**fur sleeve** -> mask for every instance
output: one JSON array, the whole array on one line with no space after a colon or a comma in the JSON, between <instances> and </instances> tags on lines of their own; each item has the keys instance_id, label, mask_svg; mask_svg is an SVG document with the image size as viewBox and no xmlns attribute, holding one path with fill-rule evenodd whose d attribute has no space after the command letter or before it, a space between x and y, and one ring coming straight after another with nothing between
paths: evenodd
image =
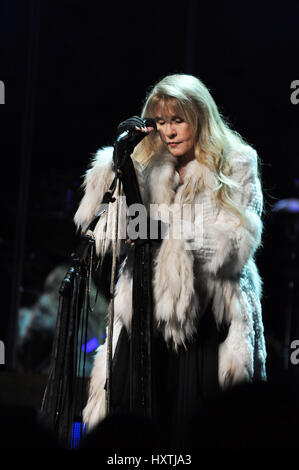
<instances>
[{"instance_id":1,"label":"fur sleeve","mask_svg":"<svg viewBox=\"0 0 299 470\"><path fill-rule=\"evenodd\" d=\"M262 228L261 216L263 204L263 198L257 168L257 156L256 151L249 147L243 154L235 154L232 159L232 166L231 179L235 182L235 186L231 192L230 196L241 208L244 216L242 221L227 208L223 206L218 212L212 202L212 190L204 193L195 211L195 219L188 212L185 217L178 205L172 210L172 218L166 238L173 240L183 249L190 252L186 257L194 259L194 263L199 266L201 271L221 279L238 279L246 263L254 254L261 242ZM207 170L202 165L200 170L203 174L195 174L198 183L205 179L205 187L212 187L213 183ZM159 212L162 220L169 221L169 215L170 209L167 204L159 205ZM192 205L186 204L185 209L192 209ZM164 239L164 244L169 243Z\"/></svg>"},{"instance_id":2,"label":"fur sleeve","mask_svg":"<svg viewBox=\"0 0 299 470\"><path fill-rule=\"evenodd\" d=\"M180 325L179 331L183 338L193 334L197 309L204 300L198 297L199 293L194 284L200 280L205 283L208 296L214 296L216 322L221 323L224 316L229 320L233 320L235 328L230 328L230 340L224 345L230 350L230 344L236 342L235 334L237 338L241 329L248 340L241 342L239 349L245 348L243 356L247 358L248 370L251 371L252 355L247 347L252 341L252 322L246 313L246 309L241 309L237 282L245 265L260 244L262 229L260 217L262 209L262 193L257 171L257 154L252 148L245 153L234 155L231 176L237 185L231 197L243 207L244 215L243 223L227 209L222 208L217 214L213 213L212 189L198 192L200 203L195 210L195 220L190 214L182 217L180 207L177 206L178 217L174 211L167 235L163 240L155 261L154 278L154 291L156 303L156 317L167 324L169 328L173 325ZM213 176L205 167L194 162L189 165L191 187L202 184L204 188L213 188ZM221 382L226 381L229 360L224 362L221 371L222 377ZM169 207L164 204L165 214L163 214L163 208L159 207L162 220L169 220ZM238 370L242 372L245 359L241 360ZM192 204L186 207L191 209ZM182 342L180 337L177 342Z\"/></svg>"},{"instance_id":3,"label":"fur sleeve","mask_svg":"<svg viewBox=\"0 0 299 470\"><path fill-rule=\"evenodd\" d=\"M113 147L104 147L96 152L89 169L85 173L82 187L84 194L74 218L75 223L78 229L84 232L87 228L89 224L100 211L100 205L104 195L112 182L114 175L112 167L112 161Z\"/></svg>"},{"instance_id":4,"label":"fur sleeve","mask_svg":"<svg viewBox=\"0 0 299 470\"><path fill-rule=\"evenodd\" d=\"M239 277L246 263L254 254L261 242L262 228L261 216L263 204L263 199L260 182L257 170L257 155L255 150L251 149L245 155L237 155L233 158L231 177L239 186L231 191L231 198L243 208L244 214L243 220L241 223L238 217L225 208L222 208L218 213L215 219L211 221L203 219L203 235L202 246L198 252L199 261L203 266L203 270L222 278Z\"/></svg>"},{"instance_id":5,"label":"fur sleeve","mask_svg":"<svg viewBox=\"0 0 299 470\"><path fill-rule=\"evenodd\" d=\"M105 147L98 150L93 159L90 166L85 175L82 186L84 193L78 209L75 215L74 220L78 230L85 232L88 226L101 210L104 207L106 211L101 216L94 230L97 254L103 255L112 249L112 242L115 237L116 210L118 210L117 256L125 252L129 249L125 242L127 238L127 229L129 221L128 211L125 194L121 185L119 194L117 187L112 196L117 199L118 207L114 202L107 204L103 207L102 203L103 197L109 188L115 176L113 168L113 147ZM140 190L142 195L144 194L142 171L143 166L133 158L133 162Z\"/></svg>"},{"instance_id":6,"label":"fur sleeve","mask_svg":"<svg viewBox=\"0 0 299 470\"><path fill-rule=\"evenodd\" d=\"M83 184L84 194L74 218L75 223L78 229L84 232L102 208L107 210L102 214L94 230L96 249L97 253L102 256L112 249L112 242L115 236L116 207L116 203L109 203L104 207L101 204L104 195L109 188L114 178L115 174L113 170L113 147L105 147L97 151L90 166L85 175ZM127 248L125 244L127 227L127 212L126 199L121 188L120 195L116 190L113 196L118 200L118 226L117 249L117 255L126 250Z\"/></svg>"}]
</instances>

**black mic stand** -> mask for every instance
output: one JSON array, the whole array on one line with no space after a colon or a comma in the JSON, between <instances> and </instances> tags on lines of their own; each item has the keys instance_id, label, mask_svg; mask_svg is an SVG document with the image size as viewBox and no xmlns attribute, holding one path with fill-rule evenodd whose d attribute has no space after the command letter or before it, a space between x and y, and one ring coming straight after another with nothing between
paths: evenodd
<instances>
[{"instance_id":1,"label":"black mic stand","mask_svg":"<svg viewBox=\"0 0 299 470\"><path fill-rule=\"evenodd\" d=\"M116 201L113 195L116 185L116 177L103 198L101 206L104 206L89 225L85 233L81 237L77 247L71 255L71 264L61 284L59 291L59 306L57 316L56 327L50 364L50 370L41 408L49 426L54 432L61 444L67 447L71 445L71 435L73 422L78 413L83 432L83 423L82 414L85 397L85 363L86 349L84 347L83 368L80 372L80 368L82 345L86 345L88 321L88 316L90 309L88 288L91 278L95 240L93 235L93 231L101 216L106 212L108 203ZM82 372L82 380L78 377Z\"/></svg>"},{"instance_id":2,"label":"black mic stand","mask_svg":"<svg viewBox=\"0 0 299 470\"><path fill-rule=\"evenodd\" d=\"M130 377L130 412L133 414L151 418L152 414L151 379L151 361L153 304L152 299L152 260L150 239L148 238L143 240L139 239L135 241L134 250L133 284L132 303L133 309L132 316L130 342L130 365L129 369ZM130 152L126 147L122 145L122 135L125 139L129 136L124 132L115 143L114 150L114 161L116 166L116 170L122 184L128 207L133 204L143 204L133 162L130 156ZM139 141L145 136L136 136ZM108 393L111 394L111 387Z\"/></svg>"},{"instance_id":3,"label":"black mic stand","mask_svg":"<svg viewBox=\"0 0 299 470\"><path fill-rule=\"evenodd\" d=\"M121 183L126 197L127 206L137 203L143 204L134 167L129 149L132 144L126 146L126 138L132 139L131 133L124 133L115 141L113 157L115 177L101 204L105 206L88 226L71 258L71 265L61 285L59 292L60 296L55 335L53 345L49 375L41 409L48 422L62 444L69 447L73 421L79 407L81 424L83 429L82 413L84 404L84 364L81 388L78 378L78 342L81 347L86 338L88 321L89 303L88 287L93 267L94 240L93 231L102 215L106 212L108 203L118 201L113 196L115 190ZM152 413L151 392L151 352L152 330L152 295L151 250L150 239L136 240L134 260L133 293L133 304L130 350L130 412L150 418ZM107 415L111 412L112 345L114 312L113 307L115 255L110 288L110 304L108 320L106 402ZM135 137L134 147L144 136L139 135ZM118 231L116 230L114 249L114 256ZM82 334L79 339L80 326Z\"/></svg>"}]
</instances>

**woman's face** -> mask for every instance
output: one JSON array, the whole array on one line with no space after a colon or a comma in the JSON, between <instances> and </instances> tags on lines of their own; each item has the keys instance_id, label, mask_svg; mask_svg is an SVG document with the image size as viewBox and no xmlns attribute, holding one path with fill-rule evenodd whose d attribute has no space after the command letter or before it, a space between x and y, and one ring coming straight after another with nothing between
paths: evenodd
<instances>
[{"instance_id":1,"label":"woman's face","mask_svg":"<svg viewBox=\"0 0 299 470\"><path fill-rule=\"evenodd\" d=\"M165 144L172 155L179 158L184 156L184 159L190 160L194 158L194 139L191 127L189 123L183 117L176 114L171 106L167 106L167 112L165 109L162 116L158 108L155 118L157 126L157 130L163 143Z\"/></svg>"}]
</instances>

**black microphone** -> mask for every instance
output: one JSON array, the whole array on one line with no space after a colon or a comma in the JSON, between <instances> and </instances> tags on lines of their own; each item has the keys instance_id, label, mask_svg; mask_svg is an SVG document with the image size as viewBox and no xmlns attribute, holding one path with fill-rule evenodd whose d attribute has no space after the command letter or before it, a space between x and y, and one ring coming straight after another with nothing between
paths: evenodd
<instances>
[{"instance_id":1,"label":"black microphone","mask_svg":"<svg viewBox=\"0 0 299 470\"><path fill-rule=\"evenodd\" d=\"M156 129L156 123L154 119L150 118L142 118L138 116L134 116L119 124L117 131L117 137L114 146L113 161L116 169L119 170L123 169L127 162L129 157L133 153L134 149L150 132L143 132L135 128L154 127L152 128Z\"/></svg>"},{"instance_id":2,"label":"black microphone","mask_svg":"<svg viewBox=\"0 0 299 470\"><path fill-rule=\"evenodd\" d=\"M141 119L143 120L146 127L152 127L156 130L157 128L155 119L151 118L148 118L146 117Z\"/></svg>"},{"instance_id":3,"label":"black microphone","mask_svg":"<svg viewBox=\"0 0 299 470\"><path fill-rule=\"evenodd\" d=\"M144 117L146 118L141 118L137 116L133 116L135 117L128 119L120 124L119 123L118 130L118 134L119 134L116 140L117 143L129 136L131 136L134 134L139 133L137 134L141 137L140 141L141 140L149 133L144 133L144 135L142 135L140 131L136 129L136 125L138 127L153 127L156 131L156 123L155 119Z\"/></svg>"}]
</instances>

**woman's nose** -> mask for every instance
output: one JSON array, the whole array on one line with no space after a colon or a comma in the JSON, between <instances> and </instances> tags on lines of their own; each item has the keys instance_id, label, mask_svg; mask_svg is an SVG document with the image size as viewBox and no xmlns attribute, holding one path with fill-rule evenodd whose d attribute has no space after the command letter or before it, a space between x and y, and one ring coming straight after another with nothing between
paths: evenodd
<instances>
[{"instance_id":1,"label":"woman's nose","mask_svg":"<svg viewBox=\"0 0 299 470\"><path fill-rule=\"evenodd\" d=\"M169 137L175 136L176 135L176 131L174 126L170 123L167 123L166 126L166 135Z\"/></svg>"}]
</instances>

